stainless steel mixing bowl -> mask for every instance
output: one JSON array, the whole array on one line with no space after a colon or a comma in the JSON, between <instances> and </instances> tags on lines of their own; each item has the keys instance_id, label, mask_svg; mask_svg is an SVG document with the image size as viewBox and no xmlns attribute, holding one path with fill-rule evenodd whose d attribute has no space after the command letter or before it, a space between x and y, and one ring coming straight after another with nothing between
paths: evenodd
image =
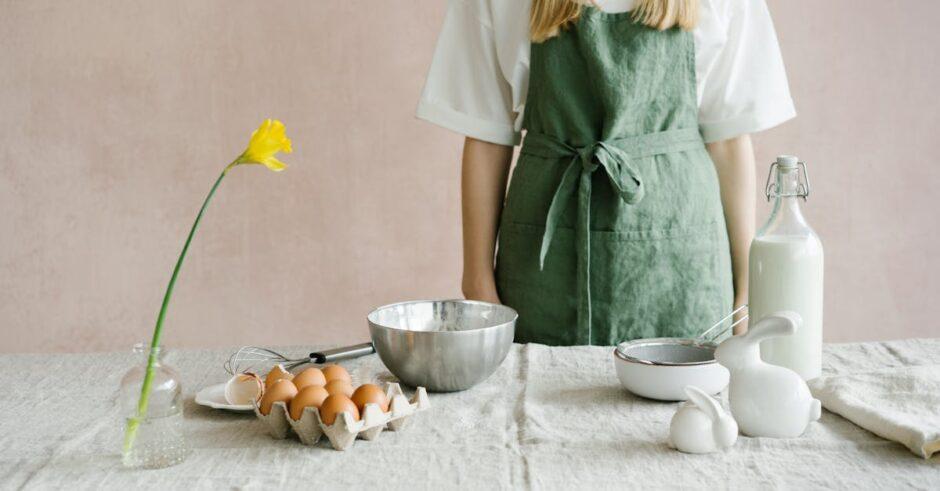
<instances>
[{"instance_id":1,"label":"stainless steel mixing bowl","mask_svg":"<svg viewBox=\"0 0 940 491\"><path fill-rule=\"evenodd\" d=\"M444 300L440 301L415 301L398 303L380 307L367 315L371 337L376 351L387 368L405 384L424 387L432 391L445 392L465 390L487 379L504 360L512 344L517 313L509 307L484 302L461 300Z\"/></svg>"}]
</instances>

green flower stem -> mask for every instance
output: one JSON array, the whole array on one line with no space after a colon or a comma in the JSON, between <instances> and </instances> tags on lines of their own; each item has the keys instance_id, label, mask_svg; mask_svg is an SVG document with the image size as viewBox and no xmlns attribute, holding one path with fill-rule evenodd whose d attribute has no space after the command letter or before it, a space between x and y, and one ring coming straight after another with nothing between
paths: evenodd
<instances>
[{"instance_id":1,"label":"green flower stem","mask_svg":"<svg viewBox=\"0 0 940 491\"><path fill-rule=\"evenodd\" d=\"M194 235L198 227L202 217L221 182L231 166L228 166L220 175L209 192L194 222L177 261L165 293L152 338L146 371L142 385L136 415L127 421L123 447L124 454L129 453L133 446L140 423L146 417L154 372L154 366L156 362L162 334L163 323L178 275Z\"/></svg>"}]
</instances>

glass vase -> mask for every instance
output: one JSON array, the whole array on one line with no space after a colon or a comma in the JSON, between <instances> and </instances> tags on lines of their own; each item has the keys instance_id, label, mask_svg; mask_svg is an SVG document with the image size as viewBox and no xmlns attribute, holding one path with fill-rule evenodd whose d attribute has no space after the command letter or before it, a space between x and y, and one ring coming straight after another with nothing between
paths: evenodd
<instances>
[{"instance_id":1,"label":"glass vase","mask_svg":"<svg viewBox=\"0 0 940 491\"><path fill-rule=\"evenodd\" d=\"M122 378L119 391L119 402L122 418L122 462L125 467L140 468L159 468L168 467L183 462L189 454L189 448L186 442L183 429L183 405L182 392L179 374L163 362L165 351L158 347L154 349L155 361L148 404L144 417L138 418L139 403L150 351L149 346L139 344L134 347L137 362ZM135 427L128 437L128 427Z\"/></svg>"}]
</instances>

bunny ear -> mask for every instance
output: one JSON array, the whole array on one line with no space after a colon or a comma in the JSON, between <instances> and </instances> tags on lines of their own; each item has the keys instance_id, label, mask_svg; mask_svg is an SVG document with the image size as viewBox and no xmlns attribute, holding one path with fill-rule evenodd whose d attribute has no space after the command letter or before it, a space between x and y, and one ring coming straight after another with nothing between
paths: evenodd
<instances>
[{"instance_id":1,"label":"bunny ear","mask_svg":"<svg viewBox=\"0 0 940 491\"><path fill-rule=\"evenodd\" d=\"M745 336L750 342L759 342L765 339L776 337L785 336L795 333L802 324L802 318L798 313L790 311L779 311L771 314L762 318L755 324L749 328Z\"/></svg>"},{"instance_id":2,"label":"bunny ear","mask_svg":"<svg viewBox=\"0 0 940 491\"><path fill-rule=\"evenodd\" d=\"M707 415L711 421L716 422L719 420L723 412L715 399L710 396L700 389L694 386L686 386L684 390L689 399L693 404Z\"/></svg>"}]
</instances>

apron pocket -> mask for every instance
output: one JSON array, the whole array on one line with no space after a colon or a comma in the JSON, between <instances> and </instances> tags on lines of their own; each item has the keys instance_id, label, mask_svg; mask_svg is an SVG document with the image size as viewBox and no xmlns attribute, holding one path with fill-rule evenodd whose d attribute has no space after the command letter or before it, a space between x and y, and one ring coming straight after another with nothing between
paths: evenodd
<instances>
[{"instance_id":1,"label":"apron pocket","mask_svg":"<svg viewBox=\"0 0 940 491\"><path fill-rule=\"evenodd\" d=\"M695 335L726 313L731 306L730 256L723 223L715 222L701 226L659 230L591 232L591 257L592 343L613 345L625 340L648 337L686 337ZM529 224L507 223L501 227L497 257L497 281L501 300L518 311L517 341L551 344L574 344L579 339L576 330L578 297L575 234L571 228L558 228L548 253L543 271L539 269L538 259L544 227Z\"/></svg>"},{"instance_id":2,"label":"apron pocket","mask_svg":"<svg viewBox=\"0 0 940 491\"><path fill-rule=\"evenodd\" d=\"M497 285L501 301L518 311L515 340L522 343L531 342L553 345L568 345L577 344L577 304L578 300L575 251L570 230L559 230L553 242L543 271L539 269L539 254L543 231L543 227L508 223L500 228L496 267Z\"/></svg>"},{"instance_id":3,"label":"apron pocket","mask_svg":"<svg viewBox=\"0 0 940 491\"><path fill-rule=\"evenodd\" d=\"M591 244L591 287L595 337L607 344L616 344L624 340L655 337L693 337L727 313L731 306L730 254L723 222L715 222L704 226L658 231L654 233L618 232L593 232Z\"/></svg>"}]
</instances>

